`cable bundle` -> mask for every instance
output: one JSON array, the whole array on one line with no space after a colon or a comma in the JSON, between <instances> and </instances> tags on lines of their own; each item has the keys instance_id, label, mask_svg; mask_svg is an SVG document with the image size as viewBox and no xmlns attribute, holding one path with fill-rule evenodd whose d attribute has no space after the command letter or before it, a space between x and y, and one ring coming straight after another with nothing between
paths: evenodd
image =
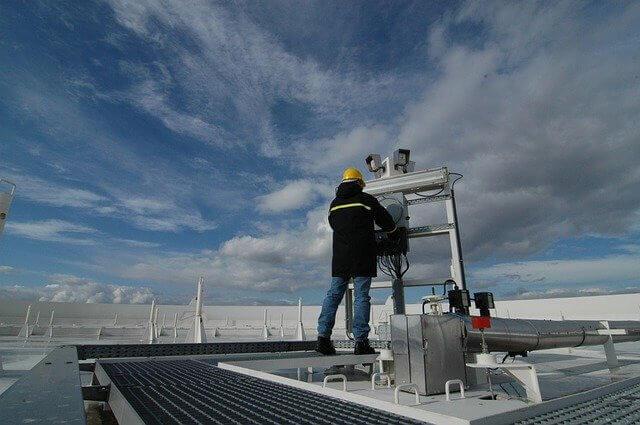
<instances>
[{"instance_id":1,"label":"cable bundle","mask_svg":"<svg viewBox=\"0 0 640 425\"><path fill-rule=\"evenodd\" d=\"M409 262L407 257L405 253L399 253L393 254L379 255L377 260L379 269L386 275L390 277L395 280L403 277L409 268Z\"/></svg>"}]
</instances>

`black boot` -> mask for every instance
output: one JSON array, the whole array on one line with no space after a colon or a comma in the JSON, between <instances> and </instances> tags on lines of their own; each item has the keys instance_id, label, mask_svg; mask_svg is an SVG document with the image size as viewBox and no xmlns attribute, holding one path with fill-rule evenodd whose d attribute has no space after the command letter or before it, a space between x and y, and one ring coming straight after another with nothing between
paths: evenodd
<instances>
[{"instance_id":1,"label":"black boot","mask_svg":"<svg viewBox=\"0 0 640 425\"><path fill-rule=\"evenodd\" d=\"M354 354L359 355L370 354L374 354L377 352L370 346L368 338L361 341L356 341L354 352Z\"/></svg>"},{"instance_id":2,"label":"black boot","mask_svg":"<svg viewBox=\"0 0 640 425\"><path fill-rule=\"evenodd\" d=\"M330 338L319 336L317 340L317 342L316 351L324 355L335 355L336 351L330 339Z\"/></svg>"}]
</instances>

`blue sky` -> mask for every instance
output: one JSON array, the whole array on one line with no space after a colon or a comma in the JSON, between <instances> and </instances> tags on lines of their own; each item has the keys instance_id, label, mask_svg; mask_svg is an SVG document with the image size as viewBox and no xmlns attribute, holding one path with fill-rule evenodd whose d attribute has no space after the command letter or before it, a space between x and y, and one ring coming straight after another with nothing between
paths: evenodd
<instances>
[{"instance_id":1,"label":"blue sky","mask_svg":"<svg viewBox=\"0 0 640 425\"><path fill-rule=\"evenodd\" d=\"M192 294L198 274L206 277L209 302L242 303L289 302L301 297L318 304L328 281L331 235L325 212L342 167L363 165L363 157L372 152L387 154L396 147L409 147L420 169L444 165L465 175L457 190L470 289L492 290L501 297L531 297L637 291L640 278L640 58L640 7L636 2L598 3L575 2L510 4L399 2L172 2L115 0L71 2L3 2L0 12L0 176L17 182L18 190L0 245L0 297L87 302L147 302L155 296L166 302L185 302ZM447 241L434 239L411 245L412 277L440 277L447 268ZM415 225L437 218L435 211L415 211ZM380 291L373 298L383 301L387 294Z\"/></svg>"}]
</instances>

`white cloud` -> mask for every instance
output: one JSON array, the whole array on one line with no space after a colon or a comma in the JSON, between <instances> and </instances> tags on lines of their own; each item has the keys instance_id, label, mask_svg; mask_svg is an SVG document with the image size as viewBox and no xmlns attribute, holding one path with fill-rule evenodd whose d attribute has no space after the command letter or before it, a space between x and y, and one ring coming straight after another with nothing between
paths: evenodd
<instances>
[{"instance_id":1,"label":"white cloud","mask_svg":"<svg viewBox=\"0 0 640 425\"><path fill-rule=\"evenodd\" d=\"M340 168L351 165L362 166L364 157L372 151L387 155L397 146L410 147L418 168L446 165L466 176L457 186L458 207L466 256L469 261L487 258L525 258L561 238L588 234L618 236L636 230L640 211L639 138L640 93L634 42L640 35L636 22L640 17L638 5L623 5L594 20L586 9L574 3L532 4L522 7L510 4L495 3L486 8L470 1L459 12L445 15L431 31L430 60L436 71L424 89L421 100L407 104L404 113L377 124L356 125L331 137L304 143L298 146L298 156L306 159L292 165L316 173L337 173ZM473 24L481 28L474 39L460 38L458 32L461 24Z\"/></svg>"},{"instance_id":2,"label":"white cloud","mask_svg":"<svg viewBox=\"0 0 640 425\"><path fill-rule=\"evenodd\" d=\"M277 101L301 103L310 108L314 116L340 123L363 121L366 111L385 110L380 106L383 101L413 94L402 89L414 83L414 76L377 75L369 73L340 73L322 67L310 56L300 57L290 53L276 37L254 22L241 5L219 5L203 1L189 3L144 1L111 0L111 4L118 22L155 48L167 53L161 72L147 65L127 65L128 75L137 81L128 95L120 96L158 119L171 130L219 145L257 144L262 155L276 157L284 152L285 140L279 139L271 108ZM179 103L165 95L173 92L178 86L189 101ZM189 46L182 41L186 36L191 41Z\"/></svg>"},{"instance_id":3,"label":"white cloud","mask_svg":"<svg viewBox=\"0 0 640 425\"><path fill-rule=\"evenodd\" d=\"M390 153L396 144L395 137L390 128L380 125L371 126L359 126L347 132L341 132L330 138L305 142L301 142L296 148L297 155L300 159L294 163L294 167L309 172L327 174L332 175L339 182L339 174L345 167L354 166L365 172L364 158L370 153Z\"/></svg>"},{"instance_id":4,"label":"white cloud","mask_svg":"<svg viewBox=\"0 0 640 425\"><path fill-rule=\"evenodd\" d=\"M83 245L95 245L99 243L120 243L131 247L144 248L152 248L159 247L160 244L151 242L119 238L109 238L96 229L83 225L61 220L52 219L48 220L27 222L10 222L7 226L9 232L22 237L35 240ZM8 266L0 266L0 273L12 270L12 268Z\"/></svg>"},{"instance_id":5,"label":"white cloud","mask_svg":"<svg viewBox=\"0 0 640 425\"><path fill-rule=\"evenodd\" d=\"M295 57L276 38L251 21L242 9L233 11L205 2L112 1L118 22L157 49L166 63L142 64L128 63L121 68L134 81L124 93L108 94L110 101L126 101L159 120L172 131L221 146L257 144L264 155L281 156L294 170L339 179L339 169L352 165L363 167L363 157L370 152L388 153L397 145L410 147L419 168L446 164L467 176L457 187L465 253L470 260L492 257L525 258L560 238L586 234L620 235L638 228L640 213L640 156L639 141L640 87L637 74L638 4L616 4L609 12L595 17L577 3L488 4L468 3L459 13L446 14L430 36L429 63L435 70L420 71L428 82L420 93L405 93L402 77L342 74L322 68L310 58ZM27 110L62 142L70 134L95 141L97 156L107 158L117 172L99 178L101 191L54 187L55 196L48 197L46 184L29 195L49 205L68 205L123 219L142 229L174 232L183 229L208 230L216 226L192 206L213 201L218 209L241 202L235 194L201 189L212 186L210 176L200 180L172 169L176 164L159 163L157 156L146 158L106 135L109 129L86 125L89 120L65 98L54 96L38 87L22 97L17 109ZM325 209L302 226L266 222L257 234L239 236L221 244L219 250L144 256L122 266L120 273L158 280L191 282L200 272L223 286L277 290L315 284L327 274L330 233L324 229ZM276 100L308 106L312 116L330 123L319 136L312 130L286 150L273 122L271 107ZM263 212L290 211L300 204L313 204L315 180L303 177L282 183L291 190L278 190L257 200ZM568 267L534 263L527 268L511 261L508 268L521 271L521 280L549 279L541 270ZM30 227L22 230L37 237L69 237L65 230ZM134 176L136 193L117 191L121 175ZM415 96L419 97L397 116L385 111ZM459 37L458 29L469 24L479 28L472 39ZM231 122L236 130L232 136L223 132ZM373 108L384 110L384 115L372 113ZM74 171L71 160L63 168ZM93 171L95 163L81 168Z\"/></svg>"},{"instance_id":6,"label":"white cloud","mask_svg":"<svg viewBox=\"0 0 640 425\"><path fill-rule=\"evenodd\" d=\"M129 101L150 114L159 118L164 125L175 132L180 134L184 134L219 146L223 146L232 140L231 136L223 129L206 121L204 117L180 112L169 106L169 102L165 98L160 92L153 81L146 81L125 96Z\"/></svg>"},{"instance_id":7,"label":"white cloud","mask_svg":"<svg viewBox=\"0 0 640 425\"><path fill-rule=\"evenodd\" d=\"M172 200L166 199L159 199L140 197L123 197L120 201L122 207L130 214L130 219L135 226L146 230L176 232L184 228L191 229L200 232L215 229L217 226L214 222L203 218L199 211L195 210L186 209L179 206Z\"/></svg>"},{"instance_id":8,"label":"white cloud","mask_svg":"<svg viewBox=\"0 0 640 425\"><path fill-rule=\"evenodd\" d=\"M51 219L51 220L24 222L11 222L7 224L8 231L16 235L27 238L42 241L59 242L83 245L92 245L96 243L92 236L99 234L97 230L93 228L73 223L67 221Z\"/></svg>"},{"instance_id":9,"label":"white cloud","mask_svg":"<svg viewBox=\"0 0 640 425\"><path fill-rule=\"evenodd\" d=\"M636 20L640 18L640 8L635 4L614 8L594 21L586 9L573 3L553 3L520 5L494 3L486 7L470 1L459 14L444 18L432 36L440 41L431 58L438 67L438 75L425 91L423 100L409 106L400 120L399 142L409 148L420 166L445 164L466 175L457 190L464 245L471 260L491 256L521 258L536 252L559 238L588 234L617 236L631 231L640 210L640 177L638 173L640 126L635 118L640 114L640 89L633 43L640 35ZM462 23L473 23L483 28L486 37L480 45L455 41L455 29Z\"/></svg>"},{"instance_id":10,"label":"white cloud","mask_svg":"<svg viewBox=\"0 0 640 425\"><path fill-rule=\"evenodd\" d=\"M521 283L534 284L538 283L553 284L581 284L585 285L602 283L623 282L633 282L640 283L640 255L613 255L601 258L560 260L528 261L498 264L477 270L472 273L473 278L484 281L492 281L498 283Z\"/></svg>"},{"instance_id":11,"label":"white cloud","mask_svg":"<svg viewBox=\"0 0 640 425\"><path fill-rule=\"evenodd\" d=\"M197 209L179 206L175 198L166 197L158 198L136 196L130 193L123 193L120 189L109 191L107 196L98 195L94 192L50 181L46 181L33 176L13 173L9 175L18 186L16 198L25 198L35 203L57 207L64 207L80 209L83 213L121 219L143 230L177 232L186 229L202 232L214 229L218 226L213 221L205 219Z\"/></svg>"},{"instance_id":12,"label":"white cloud","mask_svg":"<svg viewBox=\"0 0 640 425\"><path fill-rule=\"evenodd\" d=\"M136 287L99 283L92 280L70 275L59 275L50 276L48 283L40 287L27 287L19 285L7 286L0 286L0 298L8 299L31 300L58 302L93 303L134 304L148 304L155 296L151 289L144 287Z\"/></svg>"},{"instance_id":13,"label":"white cloud","mask_svg":"<svg viewBox=\"0 0 640 425\"><path fill-rule=\"evenodd\" d=\"M114 238L113 241L115 242L122 243L129 246L133 247L144 248L156 248L161 246L161 244L152 242L127 239Z\"/></svg>"},{"instance_id":14,"label":"white cloud","mask_svg":"<svg viewBox=\"0 0 640 425\"><path fill-rule=\"evenodd\" d=\"M0 274L5 273L9 273L14 270L14 268L10 266L5 265L1 265L3 266L0 266Z\"/></svg>"},{"instance_id":15,"label":"white cloud","mask_svg":"<svg viewBox=\"0 0 640 425\"><path fill-rule=\"evenodd\" d=\"M634 294L638 293L638 287L628 287L624 288L618 287L595 287L575 288L560 287L540 290L532 289L520 289L514 292L507 294L507 296L519 299L559 298L574 297L619 294L624 294L629 293Z\"/></svg>"},{"instance_id":16,"label":"white cloud","mask_svg":"<svg viewBox=\"0 0 640 425\"><path fill-rule=\"evenodd\" d=\"M306 179L296 180L285 183L284 187L268 194L257 197L258 205L258 209L263 212L272 213L277 213L306 208L313 202L320 198L324 199L329 197L332 191L330 186L319 183Z\"/></svg>"},{"instance_id":17,"label":"white cloud","mask_svg":"<svg viewBox=\"0 0 640 425\"><path fill-rule=\"evenodd\" d=\"M231 288L253 290L264 292L281 291L292 291L300 288L324 285L329 270L331 245L331 234L325 208L309 211L305 224L292 228L287 227L276 229L258 236L238 236L227 241L216 251L210 250L192 253L170 253L117 259L119 264L111 270L124 278L130 279L183 284L192 284L199 275L205 276L209 286L216 288ZM104 259L111 264L114 259Z\"/></svg>"},{"instance_id":18,"label":"white cloud","mask_svg":"<svg viewBox=\"0 0 640 425\"><path fill-rule=\"evenodd\" d=\"M619 249L631 254L640 254L640 244L624 244L619 247Z\"/></svg>"},{"instance_id":19,"label":"white cloud","mask_svg":"<svg viewBox=\"0 0 640 425\"><path fill-rule=\"evenodd\" d=\"M90 209L99 207L109 201L107 198L94 192L87 190L69 187L35 177L21 174L11 174L7 177L18 185L16 196L25 198L37 203L59 207L86 208Z\"/></svg>"}]
</instances>

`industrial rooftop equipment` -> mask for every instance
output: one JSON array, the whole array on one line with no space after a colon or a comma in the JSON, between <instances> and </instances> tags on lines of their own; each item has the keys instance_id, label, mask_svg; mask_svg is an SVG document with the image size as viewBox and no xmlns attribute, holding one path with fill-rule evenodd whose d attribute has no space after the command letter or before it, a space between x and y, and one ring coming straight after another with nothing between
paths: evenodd
<instances>
[{"instance_id":1,"label":"industrial rooftop equipment","mask_svg":"<svg viewBox=\"0 0 640 425\"><path fill-rule=\"evenodd\" d=\"M490 317L495 305L491 292L475 292L471 298L465 277L455 198L454 185L462 176L443 167L416 171L408 149L399 149L383 160L376 153L368 156L365 163L376 178L367 182L365 191L377 197L393 217L403 236L395 242L377 234L379 267L391 279L374 283L373 288L392 288L393 307L388 332L370 343L381 353L362 356L341 352L334 356L322 356L314 351L315 341L305 341L300 303L296 341L286 340L206 342L205 321L202 314L202 279L198 285L196 312L188 339L194 343L157 344L154 327L158 316L152 304L148 328L148 344L86 344L58 347L0 397L0 423L84 422L84 401L107 403L120 424L246 423L265 424L416 423L465 425L529 423L640 423L637 401L640 393L640 376L545 402L534 364L515 360L537 350L603 345L608 369L615 370L620 366L613 343L640 341L640 321L574 320L553 321ZM448 235L451 252L450 275L436 281L419 278L405 278L411 253L410 240L437 235ZM441 296L434 293L424 298L422 314L405 314L404 287L440 286L449 290ZM447 222L415 226L410 223L409 208L444 202ZM497 399L491 385L492 371L501 371L524 389L522 396ZM362 364L370 367L364 381L349 382L346 372ZM346 303L347 330L352 322L353 288L348 289ZM0 211L6 215L16 185L0 199ZM337 350L353 349L353 340L334 340ZM93 373L91 385L80 385L80 371ZM457 398L450 396L454 386L461 392ZM473 303L480 314L469 315ZM502 362L497 361L496 352L504 356ZM324 376L314 382L318 370ZM442 301L448 301L448 310L442 307ZM410 392L411 405L406 404Z\"/></svg>"}]
</instances>

